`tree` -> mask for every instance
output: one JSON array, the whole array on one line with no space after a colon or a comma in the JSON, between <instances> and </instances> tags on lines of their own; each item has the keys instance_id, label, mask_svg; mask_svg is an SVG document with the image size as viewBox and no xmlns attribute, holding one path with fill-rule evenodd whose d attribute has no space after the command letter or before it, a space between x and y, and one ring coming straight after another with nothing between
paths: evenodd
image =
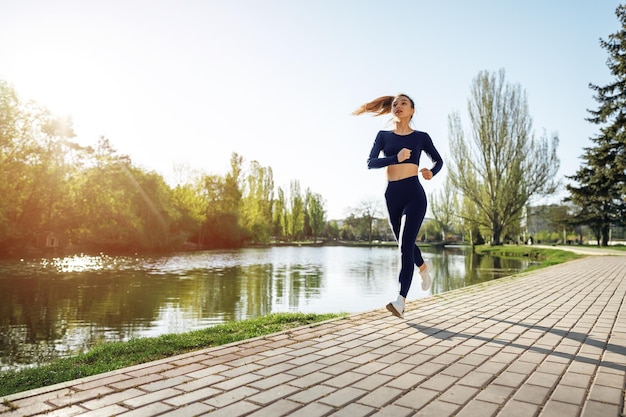
<instances>
[{"instance_id":1,"label":"tree","mask_svg":"<svg viewBox=\"0 0 626 417\"><path fill-rule=\"evenodd\" d=\"M578 223L590 226L598 238L598 244L605 247L608 243L611 224L625 224L626 212L626 6L620 4L615 12L621 24L621 28L617 33L609 35L608 41L600 40L601 46L609 52L607 64L616 80L607 86L589 85L596 93L594 97L599 104L598 110L588 110L590 116L586 120L597 125L603 125L598 136L590 139L595 145L585 148L582 158L584 162L576 174L566 177L576 183L566 186L571 195L565 200L572 201L579 209L576 216Z\"/></svg>"},{"instance_id":2,"label":"tree","mask_svg":"<svg viewBox=\"0 0 626 417\"><path fill-rule=\"evenodd\" d=\"M371 243L375 236L380 236L379 223L379 219L382 215L380 207L380 201L373 199L360 201L359 207L351 209L351 212L344 222L343 226L345 239L352 239L365 240ZM388 227L388 222L385 218L384 224Z\"/></svg>"},{"instance_id":3,"label":"tree","mask_svg":"<svg viewBox=\"0 0 626 417\"><path fill-rule=\"evenodd\" d=\"M270 239L272 218L272 206L274 183L272 170L268 167L263 167L256 161L250 162L250 170L246 179L246 187L244 191L243 203L241 207L241 219L242 225L251 240L255 242L267 243Z\"/></svg>"},{"instance_id":4,"label":"tree","mask_svg":"<svg viewBox=\"0 0 626 417\"><path fill-rule=\"evenodd\" d=\"M360 203L358 213L362 221L366 228L367 241L371 243L374 230L374 226L376 218L381 216L380 204L379 200L365 200Z\"/></svg>"},{"instance_id":5,"label":"tree","mask_svg":"<svg viewBox=\"0 0 626 417\"><path fill-rule=\"evenodd\" d=\"M442 241L446 241L447 237L459 215L459 204L456 193L454 193L452 184L448 175L445 184L444 189L434 194L429 197L430 210L437 225L441 233L441 237Z\"/></svg>"},{"instance_id":6,"label":"tree","mask_svg":"<svg viewBox=\"0 0 626 417\"><path fill-rule=\"evenodd\" d=\"M500 70L497 75L482 71L473 81L468 107L472 128L471 132L472 142L466 142L459 114L455 112L449 116L450 148L453 152L448 172L452 183L477 209L477 217L464 219L478 224L490 230L492 245L501 244L506 229L519 224L523 213L523 209L532 197L539 197L554 192L559 184L554 179L560 164L556 152L558 137L554 134L550 142L545 136L537 140L531 132L532 123L528 111L525 93L520 86L505 83L505 70Z\"/></svg>"},{"instance_id":7,"label":"tree","mask_svg":"<svg viewBox=\"0 0 626 417\"><path fill-rule=\"evenodd\" d=\"M273 234L278 238L287 238L288 232L287 217L288 217L286 200L285 193L282 187L278 187L277 192L277 197L273 203Z\"/></svg>"},{"instance_id":8,"label":"tree","mask_svg":"<svg viewBox=\"0 0 626 417\"><path fill-rule=\"evenodd\" d=\"M288 227L288 235L292 241L293 240L300 238L304 229L304 200L301 191L299 180L292 180L290 183L290 189L287 221Z\"/></svg>"},{"instance_id":9,"label":"tree","mask_svg":"<svg viewBox=\"0 0 626 417\"><path fill-rule=\"evenodd\" d=\"M308 187L305 193L305 207L306 219L311 232L311 236L314 242L316 241L318 237L322 234L324 229L326 212L324 206L324 202L322 196L317 193L313 193Z\"/></svg>"},{"instance_id":10,"label":"tree","mask_svg":"<svg viewBox=\"0 0 626 417\"><path fill-rule=\"evenodd\" d=\"M205 222L202 228L200 242L208 248L228 248L241 247L243 239L239 221L241 203L242 199L241 178L243 158L234 152L231 157L231 169L224 177L217 175L206 175L203 179L202 191L207 202Z\"/></svg>"}]
</instances>

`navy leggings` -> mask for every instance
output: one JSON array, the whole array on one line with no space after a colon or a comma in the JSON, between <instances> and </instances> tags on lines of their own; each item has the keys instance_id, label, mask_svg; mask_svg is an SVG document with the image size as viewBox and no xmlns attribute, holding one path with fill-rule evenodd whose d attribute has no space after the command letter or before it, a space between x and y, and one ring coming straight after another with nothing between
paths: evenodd
<instances>
[{"instance_id":1,"label":"navy leggings","mask_svg":"<svg viewBox=\"0 0 626 417\"><path fill-rule=\"evenodd\" d=\"M405 179L389 182L385 194L386 202L389 216L389 220L395 236L400 245L401 253L401 269L399 274L400 290L400 295L406 298L412 281L415 265L420 266L424 263L419 247L415 243L420 228L426 213L427 205L426 194L416 175ZM406 217L403 225L402 216Z\"/></svg>"}]
</instances>

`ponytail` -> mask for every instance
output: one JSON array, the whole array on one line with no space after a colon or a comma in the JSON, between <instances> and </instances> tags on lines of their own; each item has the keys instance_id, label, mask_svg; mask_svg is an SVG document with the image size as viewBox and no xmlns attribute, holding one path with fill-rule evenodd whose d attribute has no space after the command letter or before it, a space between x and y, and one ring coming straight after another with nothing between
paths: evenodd
<instances>
[{"instance_id":1,"label":"ponytail","mask_svg":"<svg viewBox=\"0 0 626 417\"><path fill-rule=\"evenodd\" d=\"M378 116L390 113L391 109L392 103L395 97L393 96L383 96L364 104L352 113L354 115L360 115L366 113L373 113Z\"/></svg>"},{"instance_id":2,"label":"ponytail","mask_svg":"<svg viewBox=\"0 0 626 417\"><path fill-rule=\"evenodd\" d=\"M402 96L408 98L413 108L415 107L414 102L410 97L405 94L399 94L396 96L383 96L375 99L369 102L364 104L352 113L354 115L360 115L366 113L373 113L375 117L386 114L391 113L392 109L392 104L394 100L398 97Z\"/></svg>"}]
</instances>

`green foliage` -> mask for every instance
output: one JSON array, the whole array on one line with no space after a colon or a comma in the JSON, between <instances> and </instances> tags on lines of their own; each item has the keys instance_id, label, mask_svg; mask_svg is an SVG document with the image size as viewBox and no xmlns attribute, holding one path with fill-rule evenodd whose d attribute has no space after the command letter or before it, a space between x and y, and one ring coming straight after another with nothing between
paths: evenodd
<instances>
[{"instance_id":1,"label":"green foliage","mask_svg":"<svg viewBox=\"0 0 626 417\"><path fill-rule=\"evenodd\" d=\"M307 231L307 236L311 238L314 242L318 237L322 235L326 221L326 213L322 196L318 193L314 193L309 189L307 189L305 195L305 228Z\"/></svg>"},{"instance_id":2,"label":"green foliage","mask_svg":"<svg viewBox=\"0 0 626 417\"><path fill-rule=\"evenodd\" d=\"M473 82L468 105L472 128L470 140L466 140L459 114L453 114L449 116L450 147L453 151L448 174L454 187L462 193L465 200L461 217L474 229L478 228L486 235L490 235L491 244L501 244L505 233L519 227L524 208L532 197L551 194L558 185L554 180L560 164L556 154L558 139L555 135L550 141L546 138L535 139L531 131L532 126L525 95L520 86L505 83L504 70L496 74L481 71Z\"/></svg>"},{"instance_id":3,"label":"green foliage","mask_svg":"<svg viewBox=\"0 0 626 417\"><path fill-rule=\"evenodd\" d=\"M161 175L135 167L128 156L119 154L107 137L100 137L95 147L83 147L71 141L74 135L71 119L56 117L35 103L22 103L12 86L0 79L0 218L0 255L22 255L32 253L44 253L52 242L71 252L144 252L169 251L185 248L217 248L240 247L248 242L268 244L273 236L282 239L318 238L325 229L325 211L322 197L309 190L302 196L299 181L292 181L288 200L279 188L278 199L274 200L274 182L271 168L252 162L248 173L244 172L243 157L233 152L229 171L224 175L199 175L172 188L165 181Z\"/></svg>"},{"instance_id":4,"label":"green foliage","mask_svg":"<svg viewBox=\"0 0 626 417\"><path fill-rule=\"evenodd\" d=\"M526 257L532 260L541 262L541 264L536 266L532 266L524 271L529 271L540 268L558 264L571 260L580 258L582 256L572 252L556 249L537 248L532 246L520 246L505 245L497 247L489 246L478 246L474 249L479 253L488 253L493 256L502 257Z\"/></svg>"},{"instance_id":5,"label":"green foliage","mask_svg":"<svg viewBox=\"0 0 626 417\"><path fill-rule=\"evenodd\" d=\"M459 228L458 219L460 219L460 205L449 176L447 176L444 189L429 196L429 200L430 210L433 215L441 241L446 241L450 232L455 228Z\"/></svg>"},{"instance_id":6,"label":"green foliage","mask_svg":"<svg viewBox=\"0 0 626 417\"><path fill-rule=\"evenodd\" d=\"M626 6L620 5L615 11L622 27L617 33L610 35L608 41L601 40L601 46L609 52L608 65L611 73L615 78L614 82L606 86L589 85L597 93L594 97L599 105L598 110L589 110L590 116L587 120L601 126L599 135L591 139L593 146L586 148L582 158L584 162L576 174L567 177L575 182L566 186L571 195L567 198L579 208L576 214L576 223L587 225L593 229L600 246L607 246L611 225L624 225L626 216L626 44Z\"/></svg>"},{"instance_id":7,"label":"green foliage","mask_svg":"<svg viewBox=\"0 0 626 417\"><path fill-rule=\"evenodd\" d=\"M267 335L298 327L317 323L342 316L337 314L276 313L252 319L224 324L213 327L181 334L169 334L156 337L132 339L126 342L102 343L86 353L63 359L35 368L0 373L0 395L6 395L114 370L187 352Z\"/></svg>"},{"instance_id":8,"label":"green foliage","mask_svg":"<svg viewBox=\"0 0 626 417\"><path fill-rule=\"evenodd\" d=\"M274 189L274 183L272 170L268 167L262 167L257 161L253 161L250 165L250 169L246 179L246 191L243 200L241 222L249 240L256 243L269 243L271 236L272 212L272 204Z\"/></svg>"}]
</instances>

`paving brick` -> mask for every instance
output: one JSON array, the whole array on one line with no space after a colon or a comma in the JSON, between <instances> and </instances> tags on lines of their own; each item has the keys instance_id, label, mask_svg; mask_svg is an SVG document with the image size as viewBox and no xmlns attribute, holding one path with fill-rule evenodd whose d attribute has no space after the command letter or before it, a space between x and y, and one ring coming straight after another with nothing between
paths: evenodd
<instances>
[{"instance_id":1,"label":"paving brick","mask_svg":"<svg viewBox=\"0 0 626 417\"><path fill-rule=\"evenodd\" d=\"M190 373L194 373L199 370L207 368L207 366L201 363L192 363L182 366L178 366L174 368L168 369L167 371L161 372L161 375L166 378L171 378L176 376L185 375Z\"/></svg>"},{"instance_id":2,"label":"paving brick","mask_svg":"<svg viewBox=\"0 0 626 417\"><path fill-rule=\"evenodd\" d=\"M319 402L335 407L342 407L349 403L353 402L367 394L367 391L354 388L350 387L346 387L335 392L319 400Z\"/></svg>"},{"instance_id":3,"label":"paving brick","mask_svg":"<svg viewBox=\"0 0 626 417\"><path fill-rule=\"evenodd\" d=\"M283 363L284 362L274 364L268 363L264 363L264 360L257 363L263 367L255 371L255 374L266 376L272 376L280 373L284 373L297 367L297 366L293 364Z\"/></svg>"},{"instance_id":4,"label":"paving brick","mask_svg":"<svg viewBox=\"0 0 626 417\"><path fill-rule=\"evenodd\" d=\"M373 414L371 414L371 417L408 417L414 415L414 410L409 408L403 407L393 404L382 408Z\"/></svg>"},{"instance_id":5,"label":"paving brick","mask_svg":"<svg viewBox=\"0 0 626 417\"><path fill-rule=\"evenodd\" d=\"M358 363L344 361L340 361L327 366L322 370L325 372L334 375L339 375L352 370L360 366ZM324 363L323 360L318 363Z\"/></svg>"},{"instance_id":6,"label":"paving brick","mask_svg":"<svg viewBox=\"0 0 626 417\"><path fill-rule=\"evenodd\" d=\"M262 390L257 394L248 397L248 401L250 401L254 403L258 403L262 405L266 405L275 401L289 396L299 391L298 388L293 386L284 384L274 387L270 389Z\"/></svg>"},{"instance_id":7,"label":"paving brick","mask_svg":"<svg viewBox=\"0 0 626 417\"><path fill-rule=\"evenodd\" d=\"M333 392L337 391L337 388L332 387L323 385L316 385L308 388L304 390L300 390L296 393L286 398L290 400L305 404L311 403L323 397L328 395Z\"/></svg>"},{"instance_id":8,"label":"paving brick","mask_svg":"<svg viewBox=\"0 0 626 417\"><path fill-rule=\"evenodd\" d=\"M271 376L264 378L254 382L250 383L249 386L260 390L268 389L276 386L281 385L287 382L297 378L296 376L282 373Z\"/></svg>"},{"instance_id":9,"label":"paving brick","mask_svg":"<svg viewBox=\"0 0 626 417\"><path fill-rule=\"evenodd\" d=\"M79 391L88 391L101 388L101 387L127 380L133 377L122 373L121 373L116 373L107 377L103 377L90 381L91 382L77 384L72 386L72 389Z\"/></svg>"},{"instance_id":10,"label":"paving brick","mask_svg":"<svg viewBox=\"0 0 626 417\"><path fill-rule=\"evenodd\" d=\"M438 392L424 389L422 388L417 388L401 396L395 403L396 405L413 409L421 409L428 403L438 395Z\"/></svg>"},{"instance_id":11,"label":"paving brick","mask_svg":"<svg viewBox=\"0 0 626 417\"><path fill-rule=\"evenodd\" d=\"M137 387L145 391L153 392L172 387L177 387L189 381L193 381L193 379L184 375L171 378L166 378L162 379L152 382L141 385Z\"/></svg>"},{"instance_id":12,"label":"paving brick","mask_svg":"<svg viewBox=\"0 0 626 417\"><path fill-rule=\"evenodd\" d=\"M569 386L562 385L557 387L552 395L552 399L556 401L564 402L572 404L581 406L585 400L587 395L586 389Z\"/></svg>"},{"instance_id":13,"label":"paving brick","mask_svg":"<svg viewBox=\"0 0 626 417\"><path fill-rule=\"evenodd\" d=\"M152 403L130 411L124 412L126 413L116 414L122 417L142 417L155 415L159 415L165 412L169 411L173 409L173 407L163 403L158 402L156 403ZM115 414L107 414L110 415L117 415Z\"/></svg>"},{"instance_id":14,"label":"paving brick","mask_svg":"<svg viewBox=\"0 0 626 417\"><path fill-rule=\"evenodd\" d=\"M49 413L56 408L56 407L43 401L32 401L20 400L10 401L6 398L3 398L3 404L0 410L1 413L9 412L9 410L13 410L12 413L18 412L22 415L33 415L44 412ZM84 411L84 407L82 410Z\"/></svg>"},{"instance_id":15,"label":"paving brick","mask_svg":"<svg viewBox=\"0 0 626 417\"><path fill-rule=\"evenodd\" d=\"M594 385L591 389L589 396L589 400L619 405L622 399L622 395L623 391L622 388L615 388L606 386Z\"/></svg>"},{"instance_id":16,"label":"paving brick","mask_svg":"<svg viewBox=\"0 0 626 417\"><path fill-rule=\"evenodd\" d=\"M426 416L449 417L456 416L458 409L459 411L460 406L456 404L444 402L437 399L425 405L426 406L418 411L417 416Z\"/></svg>"},{"instance_id":17,"label":"paving brick","mask_svg":"<svg viewBox=\"0 0 626 417\"><path fill-rule=\"evenodd\" d=\"M166 404L169 404L178 407L196 402L200 402L214 396L222 393L222 392L213 388L209 387L204 387L206 388L199 389L182 394L178 395L174 397L163 400Z\"/></svg>"},{"instance_id":18,"label":"paving brick","mask_svg":"<svg viewBox=\"0 0 626 417\"><path fill-rule=\"evenodd\" d=\"M106 407L101 409L88 411L79 405L74 405L62 408L58 408L54 411L43 414L46 417L68 417L89 415L104 416L113 415L109 413L120 412L124 412L128 409L115 405ZM33 410L19 409L7 415L12 416L16 415L15 413L20 416L29 416L40 413Z\"/></svg>"},{"instance_id":19,"label":"paving brick","mask_svg":"<svg viewBox=\"0 0 626 417\"><path fill-rule=\"evenodd\" d=\"M548 374L549 373L536 372L530 376L526 382L529 384L534 385L542 386L548 388L553 388L556 384L560 378L560 375Z\"/></svg>"},{"instance_id":20,"label":"paving brick","mask_svg":"<svg viewBox=\"0 0 626 417\"><path fill-rule=\"evenodd\" d=\"M622 388L624 384L624 373L616 374L600 371L596 376L595 380L595 384L605 386L616 388Z\"/></svg>"},{"instance_id":21,"label":"paving brick","mask_svg":"<svg viewBox=\"0 0 626 417\"><path fill-rule=\"evenodd\" d=\"M413 388L419 385L423 381L428 378L426 376L410 373L408 373L392 379L385 384L391 387L406 390Z\"/></svg>"},{"instance_id":22,"label":"paving brick","mask_svg":"<svg viewBox=\"0 0 626 417\"><path fill-rule=\"evenodd\" d=\"M440 392L445 391L449 387L456 383L459 379L454 377L442 374L438 374L424 381L419 387Z\"/></svg>"},{"instance_id":23,"label":"paving brick","mask_svg":"<svg viewBox=\"0 0 626 417\"><path fill-rule=\"evenodd\" d=\"M514 388L518 388L523 384L527 377L527 375L517 373L508 371L504 371L497 377L493 380L493 384L506 386Z\"/></svg>"},{"instance_id":24,"label":"paving brick","mask_svg":"<svg viewBox=\"0 0 626 417\"><path fill-rule=\"evenodd\" d=\"M469 403L463 407L456 413L456 417L494 417L498 411L499 407L497 404L495 404L478 400L476 400Z\"/></svg>"},{"instance_id":25,"label":"paving brick","mask_svg":"<svg viewBox=\"0 0 626 417\"><path fill-rule=\"evenodd\" d=\"M180 384L174 386L181 391L188 392L193 391L202 388L215 385L225 380L225 377L217 375L210 375L203 378L195 379L190 379Z\"/></svg>"},{"instance_id":26,"label":"paving brick","mask_svg":"<svg viewBox=\"0 0 626 417\"><path fill-rule=\"evenodd\" d=\"M219 383L215 384L214 387L221 390L229 390L237 388L241 386L249 384L262 378L262 376L249 373L232 378L228 378Z\"/></svg>"},{"instance_id":27,"label":"paving brick","mask_svg":"<svg viewBox=\"0 0 626 417\"><path fill-rule=\"evenodd\" d=\"M443 374L459 378L463 377L476 368L471 365L460 363L455 363L442 370Z\"/></svg>"},{"instance_id":28,"label":"paving brick","mask_svg":"<svg viewBox=\"0 0 626 417\"><path fill-rule=\"evenodd\" d=\"M402 375L407 373L411 371L416 367L412 364L402 363L396 363L385 366L378 371L379 374L392 376L393 377Z\"/></svg>"},{"instance_id":29,"label":"paving brick","mask_svg":"<svg viewBox=\"0 0 626 417\"><path fill-rule=\"evenodd\" d=\"M590 401L585 404L581 417L599 417L620 416L620 412L619 407L613 404L609 404L601 403L593 401ZM623 411L621 415L624 415Z\"/></svg>"},{"instance_id":30,"label":"paving brick","mask_svg":"<svg viewBox=\"0 0 626 417\"><path fill-rule=\"evenodd\" d=\"M218 395L216 395L204 401L207 404L218 409L222 409L233 403L239 402L259 392L258 390L247 387L238 387L238 388L230 390Z\"/></svg>"},{"instance_id":31,"label":"paving brick","mask_svg":"<svg viewBox=\"0 0 626 417\"><path fill-rule=\"evenodd\" d=\"M381 386L386 384L392 386L387 383L394 379L394 377L388 375L374 374L364 378L355 383L351 384L354 388L357 388L369 391L371 391Z\"/></svg>"},{"instance_id":32,"label":"paving brick","mask_svg":"<svg viewBox=\"0 0 626 417\"><path fill-rule=\"evenodd\" d=\"M590 375L576 373L567 371L561 378L560 383L564 385L583 388L587 388L591 382L592 376Z\"/></svg>"},{"instance_id":33,"label":"paving brick","mask_svg":"<svg viewBox=\"0 0 626 417\"><path fill-rule=\"evenodd\" d=\"M76 404L95 399L108 394L115 391L108 387L101 387L101 386L89 391L70 392L56 398L48 400L48 403L52 404L58 407L64 407L72 404ZM17 406L20 404L16 402Z\"/></svg>"},{"instance_id":34,"label":"paving brick","mask_svg":"<svg viewBox=\"0 0 626 417\"><path fill-rule=\"evenodd\" d=\"M365 375L357 372L347 371L349 372L341 373L336 376L325 381L324 384L327 385L338 388L342 388L346 386L351 385L367 377Z\"/></svg>"},{"instance_id":35,"label":"paving brick","mask_svg":"<svg viewBox=\"0 0 626 417\"><path fill-rule=\"evenodd\" d=\"M254 412L248 415L251 417L270 417L291 416L293 410L301 407L301 405L297 403L287 400L283 399L278 401L261 408Z\"/></svg>"},{"instance_id":36,"label":"paving brick","mask_svg":"<svg viewBox=\"0 0 626 417\"><path fill-rule=\"evenodd\" d=\"M176 408L164 414L159 415L159 417L194 417L198 416L203 415L214 409L214 408L208 405L201 402L197 402L182 407Z\"/></svg>"},{"instance_id":37,"label":"paving brick","mask_svg":"<svg viewBox=\"0 0 626 417\"><path fill-rule=\"evenodd\" d=\"M123 390L118 392L114 392L110 394L88 401L82 402L82 406L90 410L95 410L99 408L103 408L109 405L115 404L144 394L146 392L138 389L132 388L131 389Z\"/></svg>"},{"instance_id":38,"label":"paving brick","mask_svg":"<svg viewBox=\"0 0 626 417\"><path fill-rule=\"evenodd\" d=\"M260 406L246 401L237 401L228 405L209 412L204 416L217 417L238 417L247 415L252 412L261 408Z\"/></svg>"},{"instance_id":39,"label":"paving brick","mask_svg":"<svg viewBox=\"0 0 626 417\"><path fill-rule=\"evenodd\" d=\"M480 392L478 388L455 385L446 390L443 394L440 395L439 399L443 401L449 402L454 404L461 405L465 404L479 392Z\"/></svg>"},{"instance_id":40,"label":"paving brick","mask_svg":"<svg viewBox=\"0 0 626 417\"><path fill-rule=\"evenodd\" d=\"M332 378L334 376L323 372L314 372L306 375L297 379L290 381L290 385L296 386L302 388L307 388Z\"/></svg>"},{"instance_id":41,"label":"paving brick","mask_svg":"<svg viewBox=\"0 0 626 417\"><path fill-rule=\"evenodd\" d=\"M380 387L370 391L364 396L358 400L359 403L375 408L380 408L390 403L400 396L403 392L402 390L389 387Z\"/></svg>"},{"instance_id":42,"label":"paving brick","mask_svg":"<svg viewBox=\"0 0 626 417\"><path fill-rule=\"evenodd\" d=\"M496 385L489 385L476 396L476 399L487 402L491 402L497 404L503 405L507 400L515 391L513 388Z\"/></svg>"},{"instance_id":43,"label":"paving brick","mask_svg":"<svg viewBox=\"0 0 626 417\"><path fill-rule=\"evenodd\" d=\"M114 383L109 384L110 387L116 390L120 390L132 388L136 387L156 381L164 379L163 375L157 374L150 374L139 377L132 378L122 381Z\"/></svg>"},{"instance_id":44,"label":"paving brick","mask_svg":"<svg viewBox=\"0 0 626 417\"><path fill-rule=\"evenodd\" d=\"M473 371L468 374L459 380L458 384L473 387L482 388L486 386L491 381L496 378L493 374L484 372Z\"/></svg>"},{"instance_id":45,"label":"paving brick","mask_svg":"<svg viewBox=\"0 0 626 417\"><path fill-rule=\"evenodd\" d=\"M329 415L333 408L327 405L318 403L311 403L290 413L288 417L324 417Z\"/></svg>"},{"instance_id":46,"label":"paving brick","mask_svg":"<svg viewBox=\"0 0 626 417\"><path fill-rule=\"evenodd\" d=\"M556 401L548 400L538 417L553 417L576 416L580 412L580 407L572 404Z\"/></svg>"},{"instance_id":47,"label":"paving brick","mask_svg":"<svg viewBox=\"0 0 626 417\"><path fill-rule=\"evenodd\" d=\"M126 408L116 404L112 404L96 410L92 410L85 413L79 414L82 417L107 417L121 415L126 412L128 412L128 408ZM72 411L72 407L68 408L58 409L56 413L48 413L44 416L49 417L62 416L64 417L73 415Z\"/></svg>"},{"instance_id":48,"label":"paving brick","mask_svg":"<svg viewBox=\"0 0 626 417\"><path fill-rule=\"evenodd\" d=\"M370 416L375 409L371 407L362 404L352 403L330 415L333 417L363 417Z\"/></svg>"},{"instance_id":49,"label":"paving brick","mask_svg":"<svg viewBox=\"0 0 626 417\"><path fill-rule=\"evenodd\" d=\"M176 396L181 394L181 391L171 388L160 390L153 392L147 393L143 395L130 398L120 403L134 409L135 408L141 407L147 404L165 400Z\"/></svg>"},{"instance_id":50,"label":"paving brick","mask_svg":"<svg viewBox=\"0 0 626 417\"><path fill-rule=\"evenodd\" d=\"M383 363L372 361L374 362L369 362L362 365L358 367L353 369L354 372L363 373L361 374L370 375L375 374L384 369L388 368L388 365Z\"/></svg>"}]
</instances>

